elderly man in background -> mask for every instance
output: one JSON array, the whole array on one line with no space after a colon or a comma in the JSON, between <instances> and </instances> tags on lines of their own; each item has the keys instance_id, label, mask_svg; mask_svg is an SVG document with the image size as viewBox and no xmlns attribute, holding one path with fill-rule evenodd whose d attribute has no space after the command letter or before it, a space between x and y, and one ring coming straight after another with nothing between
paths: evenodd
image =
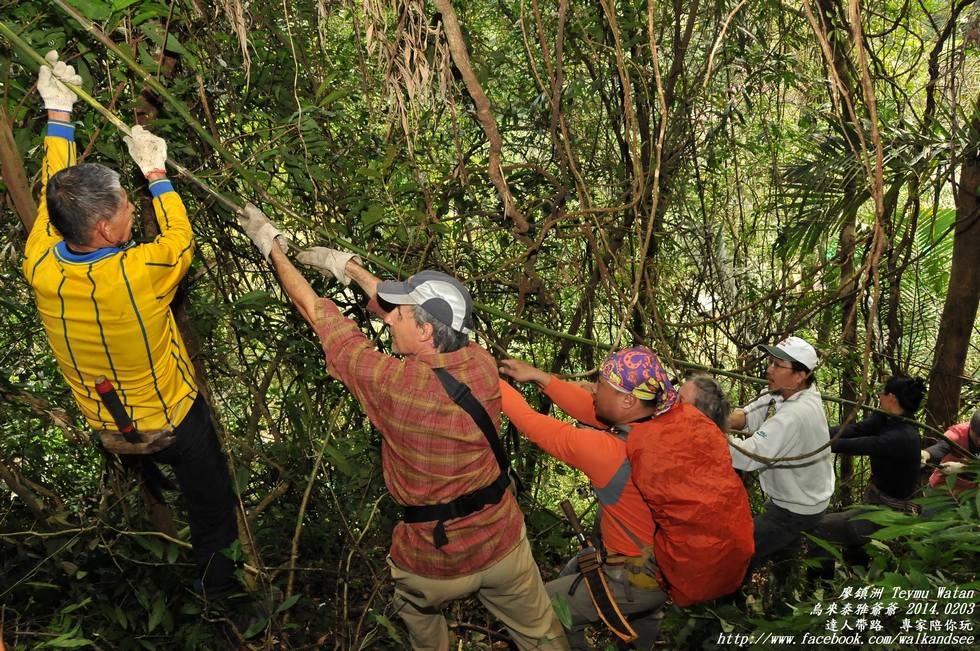
<instances>
[{"instance_id":1,"label":"elderly man in background","mask_svg":"<svg viewBox=\"0 0 980 651\"><path fill-rule=\"evenodd\" d=\"M729 434L734 468L747 471L758 471L760 485L767 499L763 512L754 518L756 551L750 571L770 559L795 556L803 532L812 530L820 521L833 493L835 478L829 446L829 429L820 394L815 387L813 374L818 362L816 351L809 343L792 335L773 346L760 346L769 356L766 374L768 390L750 404L734 410L729 419L729 429L745 430L751 434L745 439Z\"/></svg>"},{"instance_id":2,"label":"elderly man in background","mask_svg":"<svg viewBox=\"0 0 980 651\"><path fill-rule=\"evenodd\" d=\"M125 143L148 183L161 234L145 245L131 240L134 209L115 171L98 164L77 164L71 111L77 95L64 84L81 85L81 78L52 51L46 57L53 67L41 66L37 87L49 114L42 169L42 191L37 217L26 242L23 272L34 292L39 315L57 363L84 417L95 431L117 432L117 425L96 393L96 379L103 375L113 383L126 413L146 438L153 432L167 432L167 446L152 455L153 460L171 465L186 501L198 586L208 598L224 595L237 588L233 562L221 552L238 538L235 505L228 469L212 424L210 408L201 392L170 306L180 282L190 267L194 236L183 203L165 174L166 142L135 125ZM145 453L160 447L152 444L140 450Z\"/></svg>"},{"instance_id":3,"label":"elderly man in background","mask_svg":"<svg viewBox=\"0 0 980 651\"><path fill-rule=\"evenodd\" d=\"M245 232L273 265L288 296L320 338L328 371L351 391L382 436L382 471L388 490L405 511L403 519L394 529L388 564L395 586L394 604L409 631L413 649L450 649L448 626L441 609L451 601L475 593L485 607L502 621L520 649L569 649L564 632L552 608L526 536L523 515L509 487L506 460L498 457L500 410L499 376L494 358L468 338L472 327L472 299L459 280L438 271L421 271L404 282L381 282L350 253L319 247L304 252L298 259L347 285L353 278L370 298L370 308L383 315L397 357L379 352L353 321L342 314L331 300L319 297L286 256L280 231L256 208L247 206ZM459 402L447 391L455 384Z\"/></svg>"},{"instance_id":4,"label":"elderly man in background","mask_svg":"<svg viewBox=\"0 0 980 651\"><path fill-rule=\"evenodd\" d=\"M716 380L707 375L697 374L690 377L678 390L679 399L683 402L693 405L717 425L721 432L726 432L731 409L729 400Z\"/></svg>"}]
</instances>

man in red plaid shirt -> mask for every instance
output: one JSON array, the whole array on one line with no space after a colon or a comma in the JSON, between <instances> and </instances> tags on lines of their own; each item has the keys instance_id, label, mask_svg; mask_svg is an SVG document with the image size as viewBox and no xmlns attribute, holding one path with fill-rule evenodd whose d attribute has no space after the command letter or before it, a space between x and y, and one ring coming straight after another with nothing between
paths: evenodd
<instances>
[{"instance_id":1,"label":"man in red plaid shirt","mask_svg":"<svg viewBox=\"0 0 980 651\"><path fill-rule=\"evenodd\" d=\"M448 650L450 633L440 608L448 602L475 592L482 603L505 624L520 649L569 649L564 632L552 608L526 538L522 512L507 486L509 482L482 430L471 415L452 400L433 369L443 369L468 387L499 431L501 404L496 361L482 348L469 340L473 304L469 292L457 279L437 271L421 271L404 282L380 282L349 253L318 247L303 252L296 258L347 285L354 278L371 298L370 308L384 317L397 358L377 351L353 320L343 316L332 301L318 296L281 250L280 233L255 206L248 206L245 230L266 257L270 257L287 294L320 337L330 374L347 385L383 437L382 456L384 480L394 500L406 508L405 519L395 527L388 562L395 585L395 605L408 628L414 649Z\"/></svg>"}]
</instances>

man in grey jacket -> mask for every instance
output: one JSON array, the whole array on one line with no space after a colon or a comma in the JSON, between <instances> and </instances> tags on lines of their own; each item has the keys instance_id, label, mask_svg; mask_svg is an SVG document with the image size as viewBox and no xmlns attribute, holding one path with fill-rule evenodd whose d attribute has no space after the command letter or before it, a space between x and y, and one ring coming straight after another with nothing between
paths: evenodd
<instances>
[{"instance_id":1,"label":"man in grey jacket","mask_svg":"<svg viewBox=\"0 0 980 651\"><path fill-rule=\"evenodd\" d=\"M770 355L767 370L768 390L753 402L734 411L729 419L729 429L749 432L747 439L729 434L734 468L747 471L758 471L760 485L767 498L763 511L754 518L755 553L749 573L767 560L795 556L802 534L816 526L827 507L834 489L835 478L829 446L828 426L820 394L814 385L813 373L818 361L816 350L800 337L791 336L772 346L760 346Z\"/></svg>"}]
</instances>

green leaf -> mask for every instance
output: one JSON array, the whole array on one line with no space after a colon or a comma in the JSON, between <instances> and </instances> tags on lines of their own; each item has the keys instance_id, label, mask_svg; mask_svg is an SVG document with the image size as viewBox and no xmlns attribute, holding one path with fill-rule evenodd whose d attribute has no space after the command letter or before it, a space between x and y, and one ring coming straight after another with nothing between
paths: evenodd
<instances>
[{"instance_id":1,"label":"green leaf","mask_svg":"<svg viewBox=\"0 0 980 651\"><path fill-rule=\"evenodd\" d=\"M129 621L126 612L117 604L114 609L114 614L117 621L123 629L129 629Z\"/></svg>"},{"instance_id":2,"label":"green leaf","mask_svg":"<svg viewBox=\"0 0 980 651\"><path fill-rule=\"evenodd\" d=\"M290 608L299 600L300 596L301 595L297 594L291 596L283 601L276 610L276 613L284 612Z\"/></svg>"},{"instance_id":3,"label":"green leaf","mask_svg":"<svg viewBox=\"0 0 980 651\"><path fill-rule=\"evenodd\" d=\"M81 602L71 605L65 608L60 612L63 614L68 614L85 606L93 600L90 598L86 598Z\"/></svg>"},{"instance_id":4,"label":"green leaf","mask_svg":"<svg viewBox=\"0 0 980 651\"><path fill-rule=\"evenodd\" d=\"M151 4L148 9L141 6L140 10L133 17L131 22L134 26L138 26L153 18L164 17L168 14L166 8Z\"/></svg>"},{"instance_id":5,"label":"green leaf","mask_svg":"<svg viewBox=\"0 0 980 651\"><path fill-rule=\"evenodd\" d=\"M376 612L372 612L371 617L387 631L389 637L399 644L404 644L396 628L388 618L382 614Z\"/></svg>"},{"instance_id":6,"label":"green leaf","mask_svg":"<svg viewBox=\"0 0 980 651\"><path fill-rule=\"evenodd\" d=\"M166 610L166 605L162 594L161 593L154 602L149 618L147 626L147 632L152 632L160 623Z\"/></svg>"},{"instance_id":7,"label":"green leaf","mask_svg":"<svg viewBox=\"0 0 980 651\"><path fill-rule=\"evenodd\" d=\"M114 0L111 8L113 12L119 11L134 4L140 0Z\"/></svg>"},{"instance_id":8,"label":"green leaf","mask_svg":"<svg viewBox=\"0 0 980 651\"><path fill-rule=\"evenodd\" d=\"M180 612L183 614L192 615L198 615L201 611L200 607L196 604L192 602L187 602L182 605Z\"/></svg>"},{"instance_id":9,"label":"green leaf","mask_svg":"<svg viewBox=\"0 0 980 651\"><path fill-rule=\"evenodd\" d=\"M252 624L243 634L244 639L249 639L253 637L266 628L267 618L264 617Z\"/></svg>"},{"instance_id":10,"label":"green leaf","mask_svg":"<svg viewBox=\"0 0 980 651\"><path fill-rule=\"evenodd\" d=\"M324 443L324 454L331 460L333 466L347 476L353 476L354 470L344 454L334 446Z\"/></svg>"},{"instance_id":11,"label":"green leaf","mask_svg":"<svg viewBox=\"0 0 980 651\"><path fill-rule=\"evenodd\" d=\"M108 3L101 0L69 0L69 3L87 18L93 21L102 21L108 19L112 12L112 6Z\"/></svg>"},{"instance_id":12,"label":"green leaf","mask_svg":"<svg viewBox=\"0 0 980 651\"><path fill-rule=\"evenodd\" d=\"M159 539L151 537L136 536L135 539L137 543L146 550L153 554L158 559L162 559L164 552L164 544Z\"/></svg>"},{"instance_id":13,"label":"green leaf","mask_svg":"<svg viewBox=\"0 0 980 651\"><path fill-rule=\"evenodd\" d=\"M385 216L385 208L378 204L371 204L366 210L361 213L360 218L362 230L368 230L382 221Z\"/></svg>"},{"instance_id":14,"label":"green leaf","mask_svg":"<svg viewBox=\"0 0 980 651\"><path fill-rule=\"evenodd\" d=\"M61 648L76 648L93 645L94 643L90 640L83 638L78 638L64 639L60 637L49 641L42 646Z\"/></svg>"},{"instance_id":15,"label":"green leaf","mask_svg":"<svg viewBox=\"0 0 980 651\"><path fill-rule=\"evenodd\" d=\"M169 51L180 55L185 58L192 67L197 67L199 62L197 58L188 50L184 47L173 33L167 33L165 46L163 45L164 41L164 33L163 28L159 23L150 21L145 23L141 27L141 31L156 45Z\"/></svg>"},{"instance_id":16,"label":"green leaf","mask_svg":"<svg viewBox=\"0 0 980 651\"><path fill-rule=\"evenodd\" d=\"M571 629L571 619L570 604L564 595L556 594L552 599L552 606L559 620L565 629Z\"/></svg>"},{"instance_id":17,"label":"green leaf","mask_svg":"<svg viewBox=\"0 0 980 651\"><path fill-rule=\"evenodd\" d=\"M241 492L247 489L251 473L250 469L246 466L241 466L236 469L233 487L237 495L241 495Z\"/></svg>"},{"instance_id":18,"label":"green leaf","mask_svg":"<svg viewBox=\"0 0 980 651\"><path fill-rule=\"evenodd\" d=\"M233 302L234 307L251 307L260 308L271 303L273 299L268 291L257 290L246 293Z\"/></svg>"},{"instance_id":19,"label":"green leaf","mask_svg":"<svg viewBox=\"0 0 980 651\"><path fill-rule=\"evenodd\" d=\"M170 543L167 548L167 562L172 565L177 559L179 555L179 548L176 544Z\"/></svg>"}]
</instances>

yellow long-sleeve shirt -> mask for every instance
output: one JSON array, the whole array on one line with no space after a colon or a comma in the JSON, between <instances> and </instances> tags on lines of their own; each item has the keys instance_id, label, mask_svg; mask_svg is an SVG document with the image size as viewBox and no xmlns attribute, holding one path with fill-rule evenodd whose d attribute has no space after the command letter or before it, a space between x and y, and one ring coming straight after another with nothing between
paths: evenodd
<instances>
[{"instance_id":1,"label":"yellow long-sleeve shirt","mask_svg":"<svg viewBox=\"0 0 980 651\"><path fill-rule=\"evenodd\" d=\"M89 425L96 429L115 429L115 425L94 389L95 379L102 374L112 381L125 407L141 430L173 428L182 421L197 395L197 385L191 363L170 308L177 286L189 268L193 249L193 235L184 205L167 178L159 179L149 185L160 233L151 243L110 247L83 254L73 253L49 220L45 194L49 177L76 162L73 125L51 120L44 143L45 155L42 170L42 189L37 217L25 247L24 275L34 291L43 326L59 367Z\"/></svg>"}]
</instances>

